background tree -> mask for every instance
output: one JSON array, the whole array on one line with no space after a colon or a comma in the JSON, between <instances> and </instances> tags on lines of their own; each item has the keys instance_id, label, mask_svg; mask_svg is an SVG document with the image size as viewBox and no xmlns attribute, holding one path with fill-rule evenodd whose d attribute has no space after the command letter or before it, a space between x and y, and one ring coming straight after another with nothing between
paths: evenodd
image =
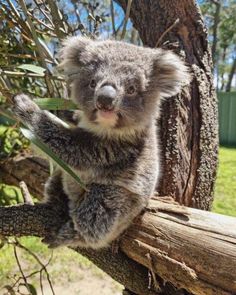
<instances>
[{"instance_id":1,"label":"background tree","mask_svg":"<svg viewBox=\"0 0 236 295\"><path fill-rule=\"evenodd\" d=\"M236 50L235 46L236 38L235 26L236 18L236 5L235 1L228 0L226 1L218 0L216 1L211 0L207 1L202 1L201 8L207 25L209 30L209 41L212 46L212 54L214 62L214 70L216 81L216 86L217 90L226 91L230 92L233 78L235 74L235 63Z\"/></svg>"}]
</instances>

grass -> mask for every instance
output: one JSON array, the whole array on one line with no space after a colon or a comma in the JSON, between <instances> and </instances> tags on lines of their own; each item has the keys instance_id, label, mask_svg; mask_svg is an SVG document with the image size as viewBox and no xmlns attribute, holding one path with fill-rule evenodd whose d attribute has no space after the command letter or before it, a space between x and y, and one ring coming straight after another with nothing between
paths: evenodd
<instances>
[{"instance_id":1,"label":"grass","mask_svg":"<svg viewBox=\"0 0 236 295\"><path fill-rule=\"evenodd\" d=\"M79 279L83 279L83 276L88 274L88 270L90 275L100 279L104 279L104 273L87 259L71 249L63 247L54 250L51 262L47 267L49 273L54 286L70 282L74 283ZM20 274L16 263L12 245L6 244L0 250L0 295L2 290L3 286L11 284ZM32 237L24 237L19 239L20 243L35 254L36 254L39 259L46 265L51 256L52 252L46 245L42 243L40 238ZM34 258L26 251L19 249L17 250L22 269L26 275L27 275L41 268ZM39 273L29 279L29 283L34 285L39 290ZM48 284L45 279L43 284Z\"/></svg>"},{"instance_id":2,"label":"grass","mask_svg":"<svg viewBox=\"0 0 236 295\"><path fill-rule=\"evenodd\" d=\"M222 214L227 215L236 216L236 148L221 147L219 154L219 165L216 184L215 191L215 199L213 205L213 211Z\"/></svg>"}]
</instances>

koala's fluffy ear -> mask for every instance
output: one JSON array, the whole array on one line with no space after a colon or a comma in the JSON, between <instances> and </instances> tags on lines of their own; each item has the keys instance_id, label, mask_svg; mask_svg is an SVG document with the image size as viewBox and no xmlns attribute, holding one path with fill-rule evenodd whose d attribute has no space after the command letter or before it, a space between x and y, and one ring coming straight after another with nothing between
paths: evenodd
<instances>
[{"instance_id":1,"label":"koala's fluffy ear","mask_svg":"<svg viewBox=\"0 0 236 295\"><path fill-rule=\"evenodd\" d=\"M155 85L159 90L160 96L164 98L173 96L179 93L182 87L183 86L189 84L191 80L191 76L186 65L177 55L170 51L166 51L161 49L156 49L153 60L153 73L154 77Z\"/></svg>"},{"instance_id":2,"label":"koala's fluffy ear","mask_svg":"<svg viewBox=\"0 0 236 295\"><path fill-rule=\"evenodd\" d=\"M93 42L90 38L83 37L73 36L75 37L70 37L66 39L63 43L63 47L61 49L59 53L60 64L58 66L59 71L63 71L64 74L70 78L71 78L72 75L76 74L81 66L86 63L88 58L89 58L88 53L85 57L84 54L85 52L88 47L93 44L94 40Z\"/></svg>"}]
</instances>

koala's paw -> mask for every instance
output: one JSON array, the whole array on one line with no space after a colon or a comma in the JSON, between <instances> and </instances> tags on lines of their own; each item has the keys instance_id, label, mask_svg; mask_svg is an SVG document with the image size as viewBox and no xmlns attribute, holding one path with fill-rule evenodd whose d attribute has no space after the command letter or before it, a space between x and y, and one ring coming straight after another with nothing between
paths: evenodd
<instances>
[{"instance_id":1,"label":"koala's paw","mask_svg":"<svg viewBox=\"0 0 236 295\"><path fill-rule=\"evenodd\" d=\"M41 241L47 244L49 248L56 248L62 246L71 246L76 243L75 242L77 238L77 231L75 231L74 226L72 221L68 221L67 223L62 226L56 234L46 237Z\"/></svg>"},{"instance_id":2,"label":"koala's paw","mask_svg":"<svg viewBox=\"0 0 236 295\"><path fill-rule=\"evenodd\" d=\"M23 94L19 94L13 97L13 99L14 106L13 107L13 111L16 115L18 117L22 120L23 123L31 123L32 118L35 113L40 110L36 103L33 102L27 95Z\"/></svg>"}]
</instances>

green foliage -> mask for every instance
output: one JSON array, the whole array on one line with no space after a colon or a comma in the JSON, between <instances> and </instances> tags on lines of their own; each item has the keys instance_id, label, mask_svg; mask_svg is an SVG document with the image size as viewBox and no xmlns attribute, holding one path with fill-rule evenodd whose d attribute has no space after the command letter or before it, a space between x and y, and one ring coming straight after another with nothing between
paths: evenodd
<instances>
[{"instance_id":1,"label":"green foliage","mask_svg":"<svg viewBox=\"0 0 236 295\"><path fill-rule=\"evenodd\" d=\"M224 90L228 80L230 71L232 70L233 63L236 56L236 32L235 28L236 20L236 4L235 0L228 0L224 1L218 0L214 2L212 1L203 1L201 5L201 9L205 19L209 34L209 41L212 46L213 40L213 33L214 27L217 27L216 44L216 50L214 58L215 62L215 71L217 78L217 85L222 91ZM219 15L219 19L216 18L216 13L218 4L220 6ZM215 3L218 3L217 6Z\"/></svg>"},{"instance_id":2,"label":"green foliage","mask_svg":"<svg viewBox=\"0 0 236 295\"><path fill-rule=\"evenodd\" d=\"M13 127L9 127L7 128L1 127L0 130L0 158L1 160L10 156L12 156L16 155L20 151L28 147L29 146L29 142L22 134L19 130Z\"/></svg>"},{"instance_id":3,"label":"green foliage","mask_svg":"<svg viewBox=\"0 0 236 295\"><path fill-rule=\"evenodd\" d=\"M2 206L15 205L23 202L23 198L21 192L19 188L14 186L10 186L5 184L0 183L0 206Z\"/></svg>"},{"instance_id":4,"label":"green foliage","mask_svg":"<svg viewBox=\"0 0 236 295\"><path fill-rule=\"evenodd\" d=\"M215 199L213 205L213 211L218 213L227 215L236 216L236 148L231 148L221 147L219 155L219 165L216 184L215 191Z\"/></svg>"},{"instance_id":5,"label":"green foliage","mask_svg":"<svg viewBox=\"0 0 236 295\"><path fill-rule=\"evenodd\" d=\"M41 109L48 110L71 110L76 109L79 107L72 102L73 101L57 98L44 98L42 99L34 99L34 100Z\"/></svg>"},{"instance_id":6,"label":"green foliage","mask_svg":"<svg viewBox=\"0 0 236 295\"><path fill-rule=\"evenodd\" d=\"M17 68L29 71L37 74L42 75L45 73L46 69L42 67L37 66L32 64L24 64L17 67Z\"/></svg>"}]
</instances>

